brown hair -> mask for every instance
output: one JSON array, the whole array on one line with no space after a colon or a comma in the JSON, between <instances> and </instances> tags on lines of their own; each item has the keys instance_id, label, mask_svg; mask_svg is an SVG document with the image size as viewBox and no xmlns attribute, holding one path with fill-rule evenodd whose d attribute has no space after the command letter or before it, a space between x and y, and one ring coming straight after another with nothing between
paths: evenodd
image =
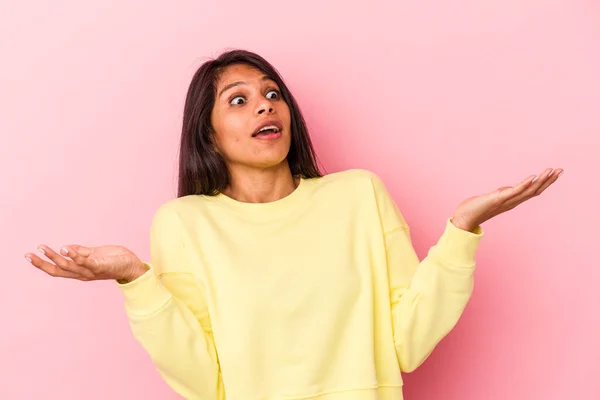
<instances>
[{"instance_id":1,"label":"brown hair","mask_svg":"<svg viewBox=\"0 0 600 400\"><path fill-rule=\"evenodd\" d=\"M287 159L292 175L307 178L314 178L322 176L304 118L296 101L276 69L262 57L252 52L238 49L223 53L217 58L203 63L193 76L187 93L184 110L179 159L178 197L189 195L216 195L225 189L230 181L230 174L224 159L213 147L213 133L211 114L215 102L217 81L223 70L228 66L234 64L244 64L255 67L279 85L282 98L287 104L290 110L291 122L291 144Z\"/></svg>"}]
</instances>

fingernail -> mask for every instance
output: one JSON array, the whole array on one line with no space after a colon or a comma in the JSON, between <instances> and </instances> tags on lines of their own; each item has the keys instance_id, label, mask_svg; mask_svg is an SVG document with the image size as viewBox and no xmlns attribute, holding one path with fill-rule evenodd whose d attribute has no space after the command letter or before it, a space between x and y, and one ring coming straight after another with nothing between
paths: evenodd
<instances>
[{"instance_id":1,"label":"fingernail","mask_svg":"<svg viewBox=\"0 0 600 400\"><path fill-rule=\"evenodd\" d=\"M32 259L30 257L26 256L25 259L30 263L32 263Z\"/></svg>"},{"instance_id":2,"label":"fingernail","mask_svg":"<svg viewBox=\"0 0 600 400\"><path fill-rule=\"evenodd\" d=\"M64 247L60 250L64 253L62 254L68 255L68 249L65 247Z\"/></svg>"},{"instance_id":3,"label":"fingernail","mask_svg":"<svg viewBox=\"0 0 600 400\"><path fill-rule=\"evenodd\" d=\"M548 175L549 178L552 174L553 174L554 170L553 168Z\"/></svg>"},{"instance_id":4,"label":"fingernail","mask_svg":"<svg viewBox=\"0 0 600 400\"><path fill-rule=\"evenodd\" d=\"M538 178L537 174L531 182L532 183L534 183Z\"/></svg>"},{"instance_id":5,"label":"fingernail","mask_svg":"<svg viewBox=\"0 0 600 400\"><path fill-rule=\"evenodd\" d=\"M557 178L561 176L564 172L564 170L563 170L558 174Z\"/></svg>"},{"instance_id":6,"label":"fingernail","mask_svg":"<svg viewBox=\"0 0 600 400\"><path fill-rule=\"evenodd\" d=\"M45 255L46 253L42 248L38 247L38 251L42 254Z\"/></svg>"}]
</instances>

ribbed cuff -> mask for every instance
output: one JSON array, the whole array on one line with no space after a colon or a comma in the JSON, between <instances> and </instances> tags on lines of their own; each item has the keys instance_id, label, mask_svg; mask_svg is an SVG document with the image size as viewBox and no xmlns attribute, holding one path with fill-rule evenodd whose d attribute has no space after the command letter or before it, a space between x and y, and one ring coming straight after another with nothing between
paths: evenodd
<instances>
[{"instance_id":1,"label":"ribbed cuff","mask_svg":"<svg viewBox=\"0 0 600 400\"><path fill-rule=\"evenodd\" d=\"M133 281L123 284L118 284L122 291L125 297L125 307L128 313L132 316L144 317L152 314L160 309L172 298L172 294L165 288L155 274L151 264L147 262L142 263L149 269L145 273Z\"/></svg>"},{"instance_id":2,"label":"ribbed cuff","mask_svg":"<svg viewBox=\"0 0 600 400\"><path fill-rule=\"evenodd\" d=\"M432 255L445 262L452 265L462 267L474 267L475 263L475 253L484 234L483 230L480 225L472 231L467 231L460 229L453 224L451 217L446 220L446 227L444 232L435 246L431 250Z\"/></svg>"}]
</instances>

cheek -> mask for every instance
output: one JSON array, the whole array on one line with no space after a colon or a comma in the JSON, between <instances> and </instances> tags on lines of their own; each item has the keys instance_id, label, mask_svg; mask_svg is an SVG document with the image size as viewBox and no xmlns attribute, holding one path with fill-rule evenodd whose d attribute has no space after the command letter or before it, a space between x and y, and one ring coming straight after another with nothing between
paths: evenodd
<instances>
[{"instance_id":1,"label":"cheek","mask_svg":"<svg viewBox=\"0 0 600 400\"><path fill-rule=\"evenodd\" d=\"M280 113L283 119L285 119L289 124L291 117L291 115L289 107L284 102L284 104Z\"/></svg>"},{"instance_id":2,"label":"cheek","mask_svg":"<svg viewBox=\"0 0 600 400\"><path fill-rule=\"evenodd\" d=\"M243 141L247 135L247 124L236 118L224 118L218 126L214 128L217 130L216 137L217 142L222 149L226 149L236 145Z\"/></svg>"},{"instance_id":3,"label":"cheek","mask_svg":"<svg viewBox=\"0 0 600 400\"><path fill-rule=\"evenodd\" d=\"M239 152L239 149L243 147L242 143L243 139L240 135L233 132L225 132L221 131L215 135L218 147L222 152L226 153Z\"/></svg>"},{"instance_id":4,"label":"cheek","mask_svg":"<svg viewBox=\"0 0 600 400\"><path fill-rule=\"evenodd\" d=\"M291 135L291 114L289 110L290 109L287 109L282 116L282 121L285 127L287 127L288 133L289 134Z\"/></svg>"}]
</instances>

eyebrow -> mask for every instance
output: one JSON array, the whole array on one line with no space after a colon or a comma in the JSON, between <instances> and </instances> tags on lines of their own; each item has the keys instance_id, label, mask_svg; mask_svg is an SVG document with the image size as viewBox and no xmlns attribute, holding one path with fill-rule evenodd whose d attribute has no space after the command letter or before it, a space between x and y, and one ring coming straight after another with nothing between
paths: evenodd
<instances>
[{"instance_id":1,"label":"eyebrow","mask_svg":"<svg viewBox=\"0 0 600 400\"><path fill-rule=\"evenodd\" d=\"M220 92L218 96L220 98L223 93L228 90L234 87L247 84L247 82L243 81L237 81L229 84L224 87ZM270 80L274 82L274 80L270 77L266 75L262 76L261 81L265 81Z\"/></svg>"}]
</instances>

